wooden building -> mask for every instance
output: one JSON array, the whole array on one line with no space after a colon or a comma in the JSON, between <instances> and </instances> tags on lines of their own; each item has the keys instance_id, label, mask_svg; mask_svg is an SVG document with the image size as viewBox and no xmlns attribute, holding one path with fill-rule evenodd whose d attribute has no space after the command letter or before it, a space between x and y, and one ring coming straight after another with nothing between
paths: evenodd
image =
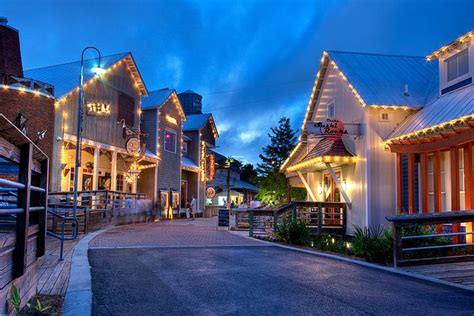
<instances>
[{"instance_id":1,"label":"wooden building","mask_svg":"<svg viewBox=\"0 0 474 316\"><path fill-rule=\"evenodd\" d=\"M147 151L161 158L157 168L146 169L142 171L142 176L148 174L147 181L140 181L138 189L154 199L165 218L170 218L179 216L181 187L181 173L182 139L183 135L182 128L184 122L186 118L177 95L174 89L163 88L159 90L151 91L148 97L143 98L141 107L142 109L142 129L145 134L143 138L146 144ZM171 207L172 211L168 212Z\"/></svg>"},{"instance_id":2,"label":"wooden building","mask_svg":"<svg viewBox=\"0 0 474 316\"><path fill-rule=\"evenodd\" d=\"M186 120L183 126L183 138L181 168L182 172L181 183L181 207L184 208L189 200L191 202L193 196L197 198L198 212L202 213L205 208L207 184L215 179L215 156L209 151L216 146L216 141L219 136L212 114L208 113L202 113L202 99L200 95L190 90L188 90L178 95L186 115Z\"/></svg>"},{"instance_id":3,"label":"wooden building","mask_svg":"<svg viewBox=\"0 0 474 316\"><path fill-rule=\"evenodd\" d=\"M291 185L305 187L310 201L340 201L348 204L347 225L349 234L354 226L365 227L378 224L387 224L385 217L394 213L411 213L470 209L472 196L471 171L472 145L471 120L474 109L472 77L474 61L472 31L427 57L418 57L339 52L324 52L308 106L298 143L281 169L288 177ZM339 138L334 138L334 133L340 133Z\"/></svg>"},{"instance_id":4,"label":"wooden building","mask_svg":"<svg viewBox=\"0 0 474 316\"><path fill-rule=\"evenodd\" d=\"M153 175L152 171L141 174L143 170L156 168L159 158L155 153L146 150L145 145L142 141L140 128L141 114L140 104L141 97L149 95L131 53L122 53L103 57L99 63L99 59L89 59L84 61L84 93L85 103L82 139L81 167L78 171L79 191L106 190L136 193L140 181L148 181L148 177ZM29 70L25 72L28 76L55 83L54 138L52 154L51 183L52 191L73 191L75 153L78 107L80 62L67 63ZM106 71L100 75L93 73L93 68L99 66Z\"/></svg>"}]
</instances>

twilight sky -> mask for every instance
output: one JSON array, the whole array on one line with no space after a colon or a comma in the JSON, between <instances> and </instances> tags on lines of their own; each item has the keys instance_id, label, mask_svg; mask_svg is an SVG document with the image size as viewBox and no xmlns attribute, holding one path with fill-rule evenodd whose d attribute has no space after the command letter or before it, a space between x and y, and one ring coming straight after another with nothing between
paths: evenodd
<instances>
[{"instance_id":1,"label":"twilight sky","mask_svg":"<svg viewBox=\"0 0 474 316\"><path fill-rule=\"evenodd\" d=\"M91 45L97 46L104 55L131 51L149 90L167 87L181 91L192 89L203 95L203 111L213 113L220 133L217 151L254 163L259 161L258 154L268 141L267 132L283 116L289 116L295 129L300 127L323 50L338 50L424 56L468 31L474 29L474 0L374 0L370 1L342 0L288 0L252 1L248 0L196 1L174 0L147 1L111 0L24 0L20 1L0 0L0 16L7 16L10 25L20 30L24 68L28 69L78 60L82 49Z\"/></svg>"}]
</instances>

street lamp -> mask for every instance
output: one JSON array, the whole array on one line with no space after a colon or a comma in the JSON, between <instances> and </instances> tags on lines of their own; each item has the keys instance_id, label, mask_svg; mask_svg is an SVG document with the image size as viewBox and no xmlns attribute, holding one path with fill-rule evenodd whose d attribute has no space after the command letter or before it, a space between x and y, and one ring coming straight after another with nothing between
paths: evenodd
<instances>
[{"instance_id":1,"label":"street lamp","mask_svg":"<svg viewBox=\"0 0 474 316\"><path fill-rule=\"evenodd\" d=\"M224 165L226 169L227 167L227 177L226 181L227 191L227 204L229 205L229 209L231 204L230 201L230 171L232 163L234 163L235 160L231 157L230 157L225 160L225 164Z\"/></svg>"},{"instance_id":2,"label":"street lamp","mask_svg":"<svg viewBox=\"0 0 474 316\"><path fill-rule=\"evenodd\" d=\"M79 82L80 80L79 101L78 105L77 126L76 139L75 162L75 168L73 196L73 217L76 218L78 200L78 181L79 169L81 165L81 154L82 130L82 126L84 111L84 55L87 50L91 49L96 51L98 55L98 65L90 69L98 75L104 74L105 70L101 68L101 54L99 50L95 47L90 46L83 49L81 54L80 75Z\"/></svg>"}]
</instances>

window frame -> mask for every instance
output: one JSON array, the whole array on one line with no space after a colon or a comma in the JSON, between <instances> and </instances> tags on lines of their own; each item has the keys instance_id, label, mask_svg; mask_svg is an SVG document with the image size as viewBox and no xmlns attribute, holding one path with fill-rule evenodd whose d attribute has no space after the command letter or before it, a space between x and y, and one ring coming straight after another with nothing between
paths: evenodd
<instances>
[{"instance_id":1,"label":"window frame","mask_svg":"<svg viewBox=\"0 0 474 316\"><path fill-rule=\"evenodd\" d=\"M453 55L445 59L444 62L446 65L445 69L446 83L449 84L469 74L470 70L469 59L469 49L470 48L466 47ZM459 72L459 62L461 54L466 56L467 71L461 74ZM450 79L449 76L449 71L451 63L453 62L456 61L456 72L457 72L455 77Z\"/></svg>"},{"instance_id":2,"label":"window frame","mask_svg":"<svg viewBox=\"0 0 474 316\"><path fill-rule=\"evenodd\" d=\"M163 147L165 151L171 153L176 154L177 152L177 132L174 130L166 127L163 133ZM166 137L167 133L173 134L174 136L174 151L171 151L166 148Z\"/></svg>"},{"instance_id":3,"label":"window frame","mask_svg":"<svg viewBox=\"0 0 474 316\"><path fill-rule=\"evenodd\" d=\"M181 145L182 154L183 153L188 153L188 142L184 141L183 141Z\"/></svg>"},{"instance_id":4,"label":"window frame","mask_svg":"<svg viewBox=\"0 0 474 316\"><path fill-rule=\"evenodd\" d=\"M327 106L327 118L331 118L336 116L336 112L335 101L333 100L334 101L329 102ZM333 115L331 117L330 113L330 110L329 110L332 106L333 111Z\"/></svg>"}]
</instances>

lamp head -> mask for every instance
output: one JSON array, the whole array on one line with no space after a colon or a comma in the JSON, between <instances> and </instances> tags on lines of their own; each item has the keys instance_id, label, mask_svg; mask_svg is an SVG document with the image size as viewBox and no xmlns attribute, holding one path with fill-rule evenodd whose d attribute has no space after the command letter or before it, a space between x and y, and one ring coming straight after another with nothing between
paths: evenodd
<instances>
[{"instance_id":1,"label":"lamp head","mask_svg":"<svg viewBox=\"0 0 474 316\"><path fill-rule=\"evenodd\" d=\"M93 67L91 70L97 75L101 75L105 73L106 71L105 69L100 67L101 66L95 66L97 67Z\"/></svg>"}]
</instances>

